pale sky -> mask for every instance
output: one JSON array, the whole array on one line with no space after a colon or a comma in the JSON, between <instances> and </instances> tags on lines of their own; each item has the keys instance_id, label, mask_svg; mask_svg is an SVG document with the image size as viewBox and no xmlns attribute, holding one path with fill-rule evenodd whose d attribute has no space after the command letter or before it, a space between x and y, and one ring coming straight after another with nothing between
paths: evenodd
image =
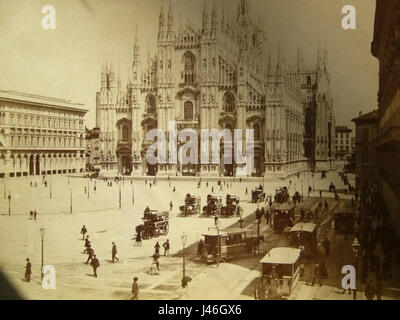
<instances>
[{"instance_id":1,"label":"pale sky","mask_svg":"<svg viewBox=\"0 0 400 320\"><path fill-rule=\"evenodd\" d=\"M95 125L95 97L100 85L100 72L104 55L111 55L116 72L120 66L123 83L127 78L132 59L132 49L136 24L139 29L139 39L142 58L146 62L148 47L154 55L158 29L158 18L161 0L0 0L0 89L21 91L70 100L82 103L89 109L86 125L90 128ZM349 121L358 115L359 111L367 112L377 107L378 77L378 61L370 54L370 45L372 41L375 6L375 0L249 0L250 14L256 22L259 14L264 17L266 37L270 45L276 49L279 44L286 61L291 64L295 64L297 46L301 44L304 54L304 59L307 64L315 64L318 42L323 48L324 42L329 51L329 69L331 76L331 85L337 124L354 125ZM180 16L183 24L189 20L200 26L203 0L172 0L176 27ZM343 30L341 26L341 8L348 3L355 6L357 14L357 30ZM56 30L44 30L41 26L42 15L41 10L45 4L52 4L56 9ZM236 12L237 0L216 0L219 14L224 3L226 12ZM207 0L209 11L212 6L212 0ZM168 2L163 5L167 12Z\"/></svg>"}]
</instances>

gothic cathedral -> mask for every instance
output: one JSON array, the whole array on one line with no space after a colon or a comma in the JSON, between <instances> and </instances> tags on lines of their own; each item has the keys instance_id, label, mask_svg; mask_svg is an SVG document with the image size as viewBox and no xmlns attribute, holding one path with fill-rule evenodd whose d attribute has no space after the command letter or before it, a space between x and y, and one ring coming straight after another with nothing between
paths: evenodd
<instances>
[{"instance_id":1,"label":"gothic cathedral","mask_svg":"<svg viewBox=\"0 0 400 320\"><path fill-rule=\"evenodd\" d=\"M175 28L173 10L170 2L166 17L163 6L160 12L156 55L144 61L139 50L137 29L133 49L133 58L130 78L124 87L115 73L111 62L105 62L101 72L101 87L96 96L96 125L100 130L100 155L101 175L120 173L128 175L173 175L230 176L235 175L237 163L225 164L221 155L221 164L149 164L146 159L146 151L153 142L146 140L146 133L155 127L168 133L170 121L176 121L178 130L190 128L198 132L202 129L254 130L254 169L252 175L266 178L285 177L309 169L323 171L330 170L334 164L334 122L333 103L330 94L330 78L327 68L327 51L318 49L317 62L312 68L304 67L301 52L298 48L296 67L288 67L279 49L271 56L272 49L267 50L262 18L256 23L250 18L247 0L239 0L236 16L228 17L223 10L219 15L214 1L210 12L205 1L202 16L201 27L195 27L192 23Z\"/></svg>"}]
</instances>

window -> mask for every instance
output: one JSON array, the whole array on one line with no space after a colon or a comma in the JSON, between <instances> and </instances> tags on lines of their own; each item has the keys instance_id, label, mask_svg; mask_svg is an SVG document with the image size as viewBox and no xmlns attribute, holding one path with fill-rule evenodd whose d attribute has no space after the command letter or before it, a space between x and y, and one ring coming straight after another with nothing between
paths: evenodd
<instances>
[{"instance_id":1,"label":"window","mask_svg":"<svg viewBox=\"0 0 400 320\"><path fill-rule=\"evenodd\" d=\"M184 120L190 121L193 120L193 103L189 101L186 101L184 105Z\"/></svg>"},{"instance_id":2,"label":"window","mask_svg":"<svg viewBox=\"0 0 400 320\"><path fill-rule=\"evenodd\" d=\"M184 68L183 76L185 84L186 83L193 83L194 81L195 62L195 58L193 54L189 51L185 53L182 60L183 60Z\"/></svg>"},{"instance_id":3,"label":"window","mask_svg":"<svg viewBox=\"0 0 400 320\"><path fill-rule=\"evenodd\" d=\"M235 99L232 93L228 92L226 93L225 94L223 100L223 111L231 113L235 111Z\"/></svg>"},{"instance_id":4,"label":"window","mask_svg":"<svg viewBox=\"0 0 400 320\"><path fill-rule=\"evenodd\" d=\"M146 112L150 114L152 114L156 113L156 100L154 96L150 94L146 99Z\"/></svg>"}]
</instances>

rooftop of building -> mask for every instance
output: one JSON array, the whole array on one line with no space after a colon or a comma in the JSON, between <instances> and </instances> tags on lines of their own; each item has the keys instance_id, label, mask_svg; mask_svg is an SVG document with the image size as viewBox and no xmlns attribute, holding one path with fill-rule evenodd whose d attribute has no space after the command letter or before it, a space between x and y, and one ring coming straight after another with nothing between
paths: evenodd
<instances>
[{"instance_id":1,"label":"rooftop of building","mask_svg":"<svg viewBox=\"0 0 400 320\"><path fill-rule=\"evenodd\" d=\"M358 123L364 122L377 121L379 117L379 114L378 109L376 109L372 111L365 114L361 114L357 117L351 120L357 124Z\"/></svg>"},{"instance_id":2,"label":"rooftop of building","mask_svg":"<svg viewBox=\"0 0 400 320\"><path fill-rule=\"evenodd\" d=\"M348 131L348 133L352 132L352 129L348 128L349 127L342 125L344 126L336 126L335 130L337 131L335 132L343 132L347 133Z\"/></svg>"},{"instance_id":3,"label":"rooftop of building","mask_svg":"<svg viewBox=\"0 0 400 320\"><path fill-rule=\"evenodd\" d=\"M83 104L79 103L75 103L69 100L62 99L43 96L29 93L9 90L0 90L0 100L7 101L12 101L27 104L42 105L48 107L54 107L73 110L87 113L89 109L85 109Z\"/></svg>"}]
</instances>

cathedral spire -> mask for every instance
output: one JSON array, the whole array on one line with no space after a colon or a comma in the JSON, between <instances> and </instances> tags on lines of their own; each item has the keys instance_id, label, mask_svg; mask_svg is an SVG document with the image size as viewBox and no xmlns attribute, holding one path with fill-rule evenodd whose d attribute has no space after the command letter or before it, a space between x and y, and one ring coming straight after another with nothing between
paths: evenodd
<instances>
[{"instance_id":1,"label":"cathedral spire","mask_svg":"<svg viewBox=\"0 0 400 320\"><path fill-rule=\"evenodd\" d=\"M174 26L174 20L172 6L171 0L169 0L168 17L167 34L167 39L169 40L173 40L174 34L173 28Z\"/></svg>"},{"instance_id":2,"label":"cathedral spire","mask_svg":"<svg viewBox=\"0 0 400 320\"><path fill-rule=\"evenodd\" d=\"M211 36L214 37L216 36L217 28L217 15L216 2L217 1L213 0L213 4L211 18Z\"/></svg>"},{"instance_id":3,"label":"cathedral spire","mask_svg":"<svg viewBox=\"0 0 400 320\"><path fill-rule=\"evenodd\" d=\"M202 32L203 36L207 34L208 34L208 17L207 4L207 0L204 0L203 12L202 17Z\"/></svg>"},{"instance_id":4,"label":"cathedral spire","mask_svg":"<svg viewBox=\"0 0 400 320\"><path fill-rule=\"evenodd\" d=\"M324 71L327 71L328 63L328 51L326 47L326 43L324 43L324 52L323 61Z\"/></svg>"},{"instance_id":5,"label":"cathedral spire","mask_svg":"<svg viewBox=\"0 0 400 320\"><path fill-rule=\"evenodd\" d=\"M104 57L103 61L101 73L101 89L103 89L107 88L107 62L105 58Z\"/></svg>"},{"instance_id":6,"label":"cathedral spire","mask_svg":"<svg viewBox=\"0 0 400 320\"><path fill-rule=\"evenodd\" d=\"M139 48L138 37L138 26L136 25L135 39L134 42L134 63L137 62L139 62L140 56Z\"/></svg>"},{"instance_id":7,"label":"cathedral spire","mask_svg":"<svg viewBox=\"0 0 400 320\"><path fill-rule=\"evenodd\" d=\"M117 80L117 88L119 92L121 89L121 76L120 67L118 67Z\"/></svg>"},{"instance_id":8,"label":"cathedral spire","mask_svg":"<svg viewBox=\"0 0 400 320\"><path fill-rule=\"evenodd\" d=\"M115 87L115 75L112 60L111 60L109 65L108 78L108 84L110 89L116 88Z\"/></svg>"},{"instance_id":9,"label":"cathedral spire","mask_svg":"<svg viewBox=\"0 0 400 320\"><path fill-rule=\"evenodd\" d=\"M163 0L161 0L161 5L159 19L159 29L158 38L159 40L163 40L165 33L165 16L164 11Z\"/></svg>"},{"instance_id":10,"label":"cathedral spire","mask_svg":"<svg viewBox=\"0 0 400 320\"><path fill-rule=\"evenodd\" d=\"M248 5L247 0L239 0L238 3L238 18L240 17L244 17L247 18L248 14Z\"/></svg>"},{"instance_id":11,"label":"cathedral spire","mask_svg":"<svg viewBox=\"0 0 400 320\"><path fill-rule=\"evenodd\" d=\"M225 31L225 7L223 2L222 6L222 10L221 23L221 32L224 33Z\"/></svg>"}]
</instances>

